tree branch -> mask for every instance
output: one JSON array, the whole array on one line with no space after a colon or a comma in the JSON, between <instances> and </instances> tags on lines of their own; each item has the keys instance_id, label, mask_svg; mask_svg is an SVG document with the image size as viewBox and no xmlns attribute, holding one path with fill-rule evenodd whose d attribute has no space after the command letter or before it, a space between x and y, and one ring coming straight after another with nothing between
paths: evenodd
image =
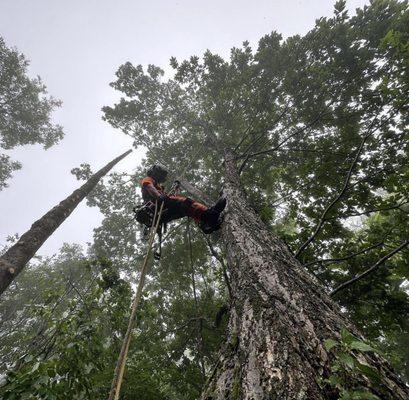
<instances>
[{"instance_id":1,"label":"tree branch","mask_svg":"<svg viewBox=\"0 0 409 400\"><path fill-rule=\"evenodd\" d=\"M277 150L288 141L293 137L298 135L302 133L311 127L320 120L320 118L326 113L322 113L315 117L313 121L306 125L304 127L297 130L285 138L274 147L273 148L249 154L246 155L244 160L239 168L238 173L241 174L249 159L256 156L271 153L276 151ZM244 156L242 156L238 158L242 158Z\"/></svg>"},{"instance_id":2,"label":"tree branch","mask_svg":"<svg viewBox=\"0 0 409 400\"><path fill-rule=\"evenodd\" d=\"M363 137L360 144L355 156L351 164L349 169L343 186L341 190L325 209L322 214L316 228L310 238L305 241L296 252L295 256L297 259L305 249L315 238L321 230L326 220L327 215L336 203L340 200L347 190L351 178L355 167L358 161L361 154L366 141L373 132L373 125L375 124L376 118L374 118L371 123L366 134Z\"/></svg>"},{"instance_id":3,"label":"tree branch","mask_svg":"<svg viewBox=\"0 0 409 400\"><path fill-rule=\"evenodd\" d=\"M363 254L375 248L380 247L384 245L384 241L377 243L359 251L351 254L350 255L339 258L325 259L313 261L302 265L304 266L302 267L307 267L315 264L322 263L328 264L329 263L336 263L348 260L349 259L353 258L361 254Z\"/></svg>"},{"instance_id":4,"label":"tree branch","mask_svg":"<svg viewBox=\"0 0 409 400\"><path fill-rule=\"evenodd\" d=\"M406 214L409 213L404 210L400 208L403 206L409 203L409 201L404 201L404 202L389 207L381 208L377 208L370 210L366 210L362 212L359 212L347 215L339 216L328 218L327 217L327 221L328 221L340 218L344 219L352 217L360 216L370 214L375 212L384 211L388 211L397 209L401 211Z\"/></svg>"},{"instance_id":5,"label":"tree branch","mask_svg":"<svg viewBox=\"0 0 409 400\"><path fill-rule=\"evenodd\" d=\"M226 264L223 259L217 252L214 248L209 238L205 235L203 235L205 239L211 253L216 260L221 264L222 268L223 275L225 280L226 286L228 290L230 300L234 299L233 298L233 293L230 282L230 279L228 275L227 270Z\"/></svg>"},{"instance_id":6,"label":"tree branch","mask_svg":"<svg viewBox=\"0 0 409 400\"><path fill-rule=\"evenodd\" d=\"M330 296L334 296L335 294L349 286L359 280L373 272L375 270L386 261L405 247L409 244L409 240L406 240L406 241L402 243L397 247L389 253L376 262L374 265L362 273L340 285L336 288L330 293Z\"/></svg>"},{"instance_id":7,"label":"tree branch","mask_svg":"<svg viewBox=\"0 0 409 400\"><path fill-rule=\"evenodd\" d=\"M249 152L257 143L268 131L268 129L261 132L260 132L259 136L254 139L252 143L243 151L243 155L242 156L238 156L238 158L241 158ZM272 122L271 127L273 127L281 121L281 120L287 112L289 108L289 105L287 104L282 112L278 115L276 119Z\"/></svg>"},{"instance_id":8,"label":"tree branch","mask_svg":"<svg viewBox=\"0 0 409 400\"><path fill-rule=\"evenodd\" d=\"M245 140L251 133L250 131L256 118L258 114L258 111L253 117L250 122L246 129L245 129L241 135L241 139L237 145L235 146L234 151L235 152L238 150Z\"/></svg>"}]
</instances>

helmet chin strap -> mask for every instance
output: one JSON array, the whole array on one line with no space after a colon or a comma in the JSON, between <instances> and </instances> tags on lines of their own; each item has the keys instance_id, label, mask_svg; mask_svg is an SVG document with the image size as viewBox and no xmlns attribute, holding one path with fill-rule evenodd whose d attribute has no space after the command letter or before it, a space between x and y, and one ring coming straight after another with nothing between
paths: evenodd
<instances>
[{"instance_id":1,"label":"helmet chin strap","mask_svg":"<svg viewBox=\"0 0 409 400\"><path fill-rule=\"evenodd\" d=\"M167 174L164 176L160 174L158 175L160 176L155 176L154 178L159 182L157 183L162 183L166 181L167 177Z\"/></svg>"},{"instance_id":2,"label":"helmet chin strap","mask_svg":"<svg viewBox=\"0 0 409 400\"><path fill-rule=\"evenodd\" d=\"M151 174L152 177L156 179L159 183L161 182L165 182L168 174L167 170L165 168L158 164L154 164L147 172Z\"/></svg>"}]
</instances>

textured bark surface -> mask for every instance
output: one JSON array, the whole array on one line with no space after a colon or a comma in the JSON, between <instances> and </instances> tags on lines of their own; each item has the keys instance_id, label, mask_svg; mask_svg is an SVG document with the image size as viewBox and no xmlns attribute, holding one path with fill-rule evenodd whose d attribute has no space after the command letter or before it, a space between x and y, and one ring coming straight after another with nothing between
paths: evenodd
<instances>
[{"instance_id":1,"label":"textured bark surface","mask_svg":"<svg viewBox=\"0 0 409 400\"><path fill-rule=\"evenodd\" d=\"M4 292L10 284L42 245L72 212L76 207L92 190L103 176L107 174L113 166L129 154L133 150L129 150L109 163L92 176L87 182L39 219L35 221L29 230L21 236L17 243L10 248L0 259L0 295Z\"/></svg>"},{"instance_id":2,"label":"textured bark surface","mask_svg":"<svg viewBox=\"0 0 409 400\"><path fill-rule=\"evenodd\" d=\"M329 377L331 356L323 347L324 340L330 338L339 340L340 328L344 327L360 338L359 332L341 315L340 310L314 279L300 265L283 242L269 232L266 227L246 202L234 164L226 162L226 180L224 192L228 200L227 211L223 228L223 237L227 250L233 296L228 327L228 341L220 352L219 359L202 395L201 400L242 399L250 400L269 399L338 399L337 393L328 388L321 388L317 383L317 377ZM360 383L382 399L409 399L409 391L392 370L387 362L372 352L359 355L360 361L374 367L380 376L382 389L371 387L371 383L364 377L358 377Z\"/></svg>"}]
</instances>

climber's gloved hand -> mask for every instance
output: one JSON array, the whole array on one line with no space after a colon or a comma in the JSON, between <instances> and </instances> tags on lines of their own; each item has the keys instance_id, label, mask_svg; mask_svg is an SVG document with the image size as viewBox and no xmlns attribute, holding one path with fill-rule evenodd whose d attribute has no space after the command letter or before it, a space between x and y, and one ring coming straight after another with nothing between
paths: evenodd
<instances>
[{"instance_id":1,"label":"climber's gloved hand","mask_svg":"<svg viewBox=\"0 0 409 400\"><path fill-rule=\"evenodd\" d=\"M161 193L157 199L158 203L159 204L165 203L164 204L165 206L169 199L169 198L166 194L162 193Z\"/></svg>"}]
</instances>

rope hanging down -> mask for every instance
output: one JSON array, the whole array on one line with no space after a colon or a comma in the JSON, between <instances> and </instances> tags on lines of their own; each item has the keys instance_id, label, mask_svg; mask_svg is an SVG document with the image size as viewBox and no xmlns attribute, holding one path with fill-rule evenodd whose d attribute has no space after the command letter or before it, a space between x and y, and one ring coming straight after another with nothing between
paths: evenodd
<instances>
[{"instance_id":1,"label":"rope hanging down","mask_svg":"<svg viewBox=\"0 0 409 400\"><path fill-rule=\"evenodd\" d=\"M155 212L149 236L148 247L147 252L142 265L140 274L140 278L136 294L132 304L131 313L127 329L115 369L108 400L118 400L119 398L120 390L123 379L124 371L131 338L131 334L136 320L136 315L141 299L147 271L147 263L152 250L154 240L160 223L160 219L162 215L164 203L162 202L158 212L158 203L156 201ZM188 160L187 164L183 169L182 175L187 171L189 167L194 161L196 157L201 151L206 141L203 141L194 157ZM172 193L173 188L169 193Z\"/></svg>"},{"instance_id":2,"label":"rope hanging down","mask_svg":"<svg viewBox=\"0 0 409 400\"><path fill-rule=\"evenodd\" d=\"M129 320L127 329L116 366L108 400L118 400L124 373L125 365L130 343L132 330L136 319L136 314L141 300L147 269L147 263L150 255L157 230L159 226L160 220L162 214L164 203L162 202L158 212L158 203L156 203L155 212L149 238L147 252L142 265L140 274L140 278L135 298L134 299L131 310L131 315Z\"/></svg>"}]
</instances>

